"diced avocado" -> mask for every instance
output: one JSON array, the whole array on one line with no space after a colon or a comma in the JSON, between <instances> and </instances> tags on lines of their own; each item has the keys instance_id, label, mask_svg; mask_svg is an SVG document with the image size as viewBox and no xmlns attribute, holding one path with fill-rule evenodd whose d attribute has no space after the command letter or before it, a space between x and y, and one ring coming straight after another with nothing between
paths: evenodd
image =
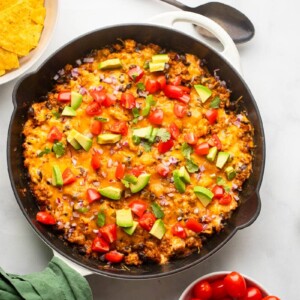
<instances>
[{"instance_id":1,"label":"diced avocado","mask_svg":"<svg viewBox=\"0 0 300 300\"><path fill-rule=\"evenodd\" d=\"M133 184L131 183L130 185L130 189L132 193L136 193L140 191L149 183L150 177L152 175L148 174L141 174L138 178L137 183Z\"/></svg>"},{"instance_id":2,"label":"diced avocado","mask_svg":"<svg viewBox=\"0 0 300 300\"><path fill-rule=\"evenodd\" d=\"M121 62L119 58L115 58L113 59L109 59L104 61L99 64L98 68L103 70L108 69L113 69L122 67L122 66Z\"/></svg>"},{"instance_id":3,"label":"diced avocado","mask_svg":"<svg viewBox=\"0 0 300 300\"><path fill-rule=\"evenodd\" d=\"M226 152L219 152L218 155L216 163L216 166L220 169L222 169L228 160L230 156L230 154Z\"/></svg>"},{"instance_id":4,"label":"diced avocado","mask_svg":"<svg viewBox=\"0 0 300 300\"><path fill-rule=\"evenodd\" d=\"M194 191L196 195L199 199L203 205L205 207L211 202L214 196L214 194L208 189L204 187L200 186L195 186L194 189Z\"/></svg>"},{"instance_id":5,"label":"diced avocado","mask_svg":"<svg viewBox=\"0 0 300 300\"><path fill-rule=\"evenodd\" d=\"M165 67L165 63L163 62L149 62L149 68L150 72L152 72L163 71Z\"/></svg>"},{"instance_id":6,"label":"diced avocado","mask_svg":"<svg viewBox=\"0 0 300 300\"><path fill-rule=\"evenodd\" d=\"M159 239L163 239L162 238L164 235L166 231L166 229L164 223L161 219L157 219L159 220L156 220L151 230L150 229L150 234L154 236Z\"/></svg>"},{"instance_id":7,"label":"diced avocado","mask_svg":"<svg viewBox=\"0 0 300 300\"><path fill-rule=\"evenodd\" d=\"M236 170L231 166L230 166L226 168L225 171L226 175L228 180L233 180L236 176Z\"/></svg>"},{"instance_id":8,"label":"diced avocado","mask_svg":"<svg viewBox=\"0 0 300 300\"><path fill-rule=\"evenodd\" d=\"M74 108L72 109L77 110L80 106L82 102L82 95L76 92L73 92L72 90L71 95L71 108Z\"/></svg>"},{"instance_id":9,"label":"diced avocado","mask_svg":"<svg viewBox=\"0 0 300 300\"><path fill-rule=\"evenodd\" d=\"M179 170L174 170L173 173L174 184L176 189L181 193L184 193L186 188L185 184L182 180L180 176L180 174Z\"/></svg>"},{"instance_id":10,"label":"diced avocado","mask_svg":"<svg viewBox=\"0 0 300 300\"><path fill-rule=\"evenodd\" d=\"M120 210L116 210L116 224L121 227L125 227L130 228L134 225L133 220L131 209L122 209Z\"/></svg>"},{"instance_id":11,"label":"diced avocado","mask_svg":"<svg viewBox=\"0 0 300 300\"><path fill-rule=\"evenodd\" d=\"M63 186L63 181L62 174L58 166L56 165L54 165L52 169L52 185L55 186L59 186L59 187Z\"/></svg>"},{"instance_id":12,"label":"diced avocado","mask_svg":"<svg viewBox=\"0 0 300 300\"><path fill-rule=\"evenodd\" d=\"M79 132L73 129L68 133L67 140L71 145L72 145L75 150L79 150L81 147L81 145L76 141L75 136L76 134L80 134Z\"/></svg>"},{"instance_id":13,"label":"diced avocado","mask_svg":"<svg viewBox=\"0 0 300 300\"><path fill-rule=\"evenodd\" d=\"M121 134L115 134L105 133L107 134L102 134L98 135L97 140L98 143L101 144L109 144L116 143L121 140Z\"/></svg>"},{"instance_id":14,"label":"diced avocado","mask_svg":"<svg viewBox=\"0 0 300 300\"><path fill-rule=\"evenodd\" d=\"M209 98L212 94L212 91L208 88L206 86L200 85L194 85L194 87L200 98L203 104L204 103L209 99Z\"/></svg>"},{"instance_id":15,"label":"diced avocado","mask_svg":"<svg viewBox=\"0 0 300 300\"><path fill-rule=\"evenodd\" d=\"M190 176L185 167L183 165L179 170L179 175L180 179L186 183L190 183Z\"/></svg>"},{"instance_id":16,"label":"diced avocado","mask_svg":"<svg viewBox=\"0 0 300 300\"><path fill-rule=\"evenodd\" d=\"M134 145L139 145L141 142L141 138L137 136L133 135L132 137L132 141Z\"/></svg>"},{"instance_id":17,"label":"diced avocado","mask_svg":"<svg viewBox=\"0 0 300 300\"><path fill-rule=\"evenodd\" d=\"M72 117L76 116L76 112L72 107L66 106L63 110L61 114L63 116L68 116Z\"/></svg>"},{"instance_id":18,"label":"diced avocado","mask_svg":"<svg viewBox=\"0 0 300 300\"><path fill-rule=\"evenodd\" d=\"M88 137L78 132L77 132L74 137L75 139L85 151L89 151L92 146L92 139L91 139Z\"/></svg>"},{"instance_id":19,"label":"diced avocado","mask_svg":"<svg viewBox=\"0 0 300 300\"><path fill-rule=\"evenodd\" d=\"M148 94L145 100L146 104L143 110L142 111L142 116L148 116L148 115L150 112L151 106L155 104L155 101L153 99L153 95L150 94L149 96Z\"/></svg>"},{"instance_id":20,"label":"diced avocado","mask_svg":"<svg viewBox=\"0 0 300 300\"><path fill-rule=\"evenodd\" d=\"M99 193L103 196L110 199L115 200L120 200L122 195L122 190L119 188L109 186L107 187L106 187L99 189Z\"/></svg>"},{"instance_id":21,"label":"diced avocado","mask_svg":"<svg viewBox=\"0 0 300 300\"><path fill-rule=\"evenodd\" d=\"M153 129L150 136L148 140L149 140L150 143L153 143L155 140L156 136L158 132L158 128L153 128Z\"/></svg>"},{"instance_id":22,"label":"diced avocado","mask_svg":"<svg viewBox=\"0 0 300 300\"><path fill-rule=\"evenodd\" d=\"M133 221L133 226L125 228L122 229L129 235L132 235L136 229L138 224L138 223L137 221Z\"/></svg>"},{"instance_id":23,"label":"diced avocado","mask_svg":"<svg viewBox=\"0 0 300 300\"><path fill-rule=\"evenodd\" d=\"M133 131L133 135L138 137L148 139L151 135L153 128L152 126L148 126L146 127L135 129Z\"/></svg>"},{"instance_id":24,"label":"diced avocado","mask_svg":"<svg viewBox=\"0 0 300 300\"><path fill-rule=\"evenodd\" d=\"M124 176L124 180L130 183L136 184L138 182L138 178L132 174L127 174Z\"/></svg>"},{"instance_id":25,"label":"diced avocado","mask_svg":"<svg viewBox=\"0 0 300 300\"><path fill-rule=\"evenodd\" d=\"M152 58L152 62L155 63L161 62L166 63L169 61L169 57L168 54L155 54L157 55L153 55Z\"/></svg>"},{"instance_id":26,"label":"diced avocado","mask_svg":"<svg viewBox=\"0 0 300 300\"><path fill-rule=\"evenodd\" d=\"M214 147L210 148L209 152L206 157L208 161L212 162L214 161L218 151L217 148L218 147Z\"/></svg>"}]
</instances>

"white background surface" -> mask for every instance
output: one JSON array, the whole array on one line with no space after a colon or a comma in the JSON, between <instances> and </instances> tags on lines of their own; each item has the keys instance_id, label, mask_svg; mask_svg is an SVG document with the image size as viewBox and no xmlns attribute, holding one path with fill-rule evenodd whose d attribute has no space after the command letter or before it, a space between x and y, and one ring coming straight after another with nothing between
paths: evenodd
<instances>
[{"instance_id":1,"label":"white background surface","mask_svg":"<svg viewBox=\"0 0 300 300\"><path fill-rule=\"evenodd\" d=\"M259 217L253 225L239 232L217 253L201 264L182 273L165 278L138 282L112 279L93 275L88 277L95 299L141 299L145 300L164 299L177 299L185 287L196 278L209 272L223 270L236 270L254 278L283 300L300 300L299 280L300 252L300 168L299 160L300 136L300 44L299 39L300 17L300 5L298 1L260 0L222 1L239 9L251 19L256 29L256 35L252 41L239 47L242 61L244 77L257 101L264 123L267 146L267 159L265 173L261 191L262 209ZM8 177L6 158L6 140L9 121L13 108L11 98L11 93L16 81L0 86L0 179L1 206L0 213L0 266L8 272L22 274L40 271L46 266L52 256L51 250L41 242L28 225L15 200ZM60 16L55 33L48 49L35 67L60 46L79 35L105 25L129 22L141 22L160 13L176 9L157 0L116 0L104 1L98 0L90 1L60 0ZM199 0L187 0L183 2L196 5L203 3Z\"/></svg>"}]
</instances>

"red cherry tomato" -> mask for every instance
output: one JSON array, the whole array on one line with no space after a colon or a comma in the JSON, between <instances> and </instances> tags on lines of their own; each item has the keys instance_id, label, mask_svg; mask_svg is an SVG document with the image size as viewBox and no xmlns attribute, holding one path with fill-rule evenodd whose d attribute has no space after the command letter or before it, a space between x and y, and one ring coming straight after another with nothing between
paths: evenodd
<instances>
[{"instance_id":1,"label":"red cherry tomato","mask_svg":"<svg viewBox=\"0 0 300 300\"><path fill-rule=\"evenodd\" d=\"M98 170L100 168L101 164L101 155L97 152L92 155L91 166L92 166L94 170Z\"/></svg>"},{"instance_id":2,"label":"red cherry tomato","mask_svg":"<svg viewBox=\"0 0 300 300\"><path fill-rule=\"evenodd\" d=\"M216 146L219 151L222 150L222 144L219 138L216 134L213 134L211 138L209 139L208 144L213 147L214 146Z\"/></svg>"},{"instance_id":3,"label":"red cherry tomato","mask_svg":"<svg viewBox=\"0 0 300 300\"><path fill-rule=\"evenodd\" d=\"M101 195L96 189L90 188L88 189L87 190L87 198L89 203L91 203L95 201L100 199L101 197Z\"/></svg>"},{"instance_id":4,"label":"red cherry tomato","mask_svg":"<svg viewBox=\"0 0 300 300\"><path fill-rule=\"evenodd\" d=\"M262 294L260 290L258 288L254 287L249 287L248 289L247 287L246 295L242 298L240 299L243 300L262 300Z\"/></svg>"},{"instance_id":5,"label":"red cherry tomato","mask_svg":"<svg viewBox=\"0 0 300 300\"><path fill-rule=\"evenodd\" d=\"M221 199L223 197L224 193L225 192L223 187L221 186L216 185L212 190L213 194L214 194L214 198L219 199Z\"/></svg>"},{"instance_id":6,"label":"red cherry tomato","mask_svg":"<svg viewBox=\"0 0 300 300\"><path fill-rule=\"evenodd\" d=\"M174 143L172 139L169 140L165 142L160 141L158 145L158 149L159 153L163 154L164 153L165 153L171 149L173 147Z\"/></svg>"},{"instance_id":7,"label":"red cherry tomato","mask_svg":"<svg viewBox=\"0 0 300 300\"><path fill-rule=\"evenodd\" d=\"M194 297L197 297L201 299L206 300L210 299L212 296L212 289L210 283L207 281L199 281L194 287L192 292Z\"/></svg>"},{"instance_id":8,"label":"red cherry tomato","mask_svg":"<svg viewBox=\"0 0 300 300\"><path fill-rule=\"evenodd\" d=\"M206 142L202 142L204 143L201 143L197 145L196 145L194 149L196 154L200 155L204 156L202 155L207 155L209 152L209 148L210 150L209 144Z\"/></svg>"},{"instance_id":9,"label":"red cherry tomato","mask_svg":"<svg viewBox=\"0 0 300 300\"><path fill-rule=\"evenodd\" d=\"M124 258L124 254L120 253L115 250L114 250L112 251L111 251L105 254L105 259L111 263L120 263L123 259Z\"/></svg>"},{"instance_id":10,"label":"red cherry tomato","mask_svg":"<svg viewBox=\"0 0 300 300\"><path fill-rule=\"evenodd\" d=\"M186 105L182 105L177 103L174 104L174 110L173 108L174 113L178 118L182 118L186 115L187 109Z\"/></svg>"},{"instance_id":11,"label":"red cherry tomato","mask_svg":"<svg viewBox=\"0 0 300 300\"><path fill-rule=\"evenodd\" d=\"M177 76L169 82L171 83L171 84L176 86L180 86L181 84L182 79L181 76Z\"/></svg>"},{"instance_id":12,"label":"red cherry tomato","mask_svg":"<svg viewBox=\"0 0 300 300\"><path fill-rule=\"evenodd\" d=\"M117 99L115 95L111 94L106 94L106 98L105 99L102 103L103 106L108 107L109 107L115 104Z\"/></svg>"},{"instance_id":13,"label":"red cherry tomato","mask_svg":"<svg viewBox=\"0 0 300 300\"><path fill-rule=\"evenodd\" d=\"M242 275L237 272L230 272L232 273L226 275L224 279L225 288L228 294L232 297L238 297L236 298L242 297L246 295L246 284L245 280Z\"/></svg>"},{"instance_id":14,"label":"red cherry tomato","mask_svg":"<svg viewBox=\"0 0 300 300\"><path fill-rule=\"evenodd\" d=\"M70 102L71 100L71 92L69 91L63 91L59 93L58 96L58 101L63 102Z\"/></svg>"},{"instance_id":15,"label":"red cherry tomato","mask_svg":"<svg viewBox=\"0 0 300 300\"><path fill-rule=\"evenodd\" d=\"M147 78L145 82L145 87L146 91L147 91L151 94L155 93L155 92L159 91L160 87L160 83L156 80L155 79Z\"/></svg>"},{"instance_id":16,"label":"red cherry tomato","mask_svg":"<svg viewBox=\"0 0 300 300\"><path fill-rule=\"evenodd\" d=\"M225 285L223 280L217 280L212 282L211 281L212 293L212 299L222 299L226 297L228 295L226 289L225 290Z\"/></svg>"},{"instance_id":17,"label":"red cherry tomato","mask_svg":"<svg viewBox=\"0 0 300 300\"><path fill-rule=\"evenodd\" d=\"M133 82L138 82L143 76L144 75L144 71L138 66L133 68L132 68L127 72L129 73L127 73L131 80L135 81Z\"/></svg>"},{"instance_id":18,"label":"red cherry tomato","mask_svg":"<svg viewBox=\"0 0 300 300\"><path fill-rule=\"evenodd\" d=\"M124 121L118 121L116 122L111 126L110 131L114 133L118 133L124 136L126 136L128 132L128 126L126 122Z\"/></svg>"},{"instance_id":19,"label":"red cherry tomato","mask_svg":"<svg viewBox=\"0 0 300 300\"><path fill-rule=\"evenodd\" d=\"M38 212L36 216L36 220L41 223L47 225L52 225L56 224L56 220L55 219L49 212L45 211L42 211Z\"/></svg>"},{"instance_id":20,"label":"red cherry tomato","mask_svg":"<svg viewBox=\"0 0 300 300\"><path fill-rule=\"evenodd\" d=\"M90 90L89 93L96 102L100 105L102 105L102 104L106 99L106 92L103 90L100 91L96 90Z\"/></svg>"},{"instance_id":21,"label":"red cherry tomato","mask_svg":"<svg viewBox=\"0 0 300 300\"><path fill-rule=\"evenodd\" d=\"M97 120L93 120L90 127L90 130L93 135L99 135L101 133L102 129L102 122L101 122Z\"/></svg>"},{"instance_id":22,"label":"red cherry tomato","mask_svg":"<svg viewBox=\"0 0 300 300\"><path fill-rule=\"evenodd\" d=\"M130 202L129 206L134 214L135 214L139 217L143 217L142 216L148 207L148 205L145 201L141 200L134 200Z\"/></svg>"},{"instance_id":23,"label":"red cherry tomato","mask_svg":"<svg viewBox=\"0 0 300 300\"><path fill-rule=\"evenodd\" d=\"M274 296L268 296L266 297L265 297L261 300L280 300L278 297Z\"/></svg>"},{"instance_id":24,"label":"red cherry tomato","mask_svg":"<svg viewBox=\"0 0 300 300\"><path fill-rule=\"evenodd\" d=\"M193 145L197 144L198 140L198 138L193 132L189 132L191 133L188 133L184 135L184 139L188 144Z\"/></svg>"},{"instance_id":25,"label":"red cherry tomato","mask_svg":"<svg viewBox=\"0 0 300 300\"><path fill-rule=\"evenodd\" d=\"M203 228L203 225L196 220L194 219L188 219L186 222L186 228L187 228L197 233L198 233L202 232Z\"/></svg>"},{"instance_id":26,"label":"red cherry tomato","mask_svg":"<svg viewBox=\"0 0 300 300\"><path fill-rule=\"evenodd\" d=\"M226 193L218 200L219 204L224 205L228 205L230 204L232 200L232 196L230 194Z\"/></svg>"},{"instance_id":27,"label":"red cherry tomato","mask_svg":"<svg viewBox=\"0 0 300 300\"><path fill-rule=\"evenodd\" d=\"M76 177L73 173L70 168L66 168L62 174L63 182L64 187L66 185L67 185L71 184L76 181Z\"/></svg>"},{"instance_id":28,"label":"red cherry tomato","mask_svg":"<svg viewBox=\"0 0 300 300\"><path fill-rule=\"evenodd\" d=\"M116 168L115 175L116 179L120 179L119 180L123 179L123 178L125 174L125 170L126 168L124 164L120 163L119 162Z\"/></svg>"},{"instance_id":29,"label":"red cherry tomato","mask_svg":"<svg viewBox=\"0 0 300 300\"><path fill-rule=\"evenodd\" d=\"M174 122L170 124L169 127L169 131L171 135L172 138L176 140L177 140L178 136L179 138L180 132L180 131L176 124Z\"/></svg>"},{"instance_id":30,"label":"red cherry tomato","mask_svg":"<svg viewBox=\"0 0 300 300\"><path fill-rule=\"evenodd\" d=\"M163 91L165 95L166 96L171 99L175 99L179 100L184 94L184 93L180 86L173 85L169 84L167 84L164 89Z\"/></svg>"},{"instance_id":31,"label":"red cherry tomato","mask_svg":"<svg viewBox=\"0 0 300 300\"><path fill-rule=\"evenodd\" d=\"M166 166L163 164L158 164L156 168L157 173L161 176L164 177L166 177L168 175L170 170L168 166Z\"/></svg>"},{"instance_id":32,"label":"red cherry tomato","mask_svg":"<svg viewBox=\"0 0 300 300\"><path fill-rule=\"evenodd\" d=\"M183 239L185 239L187 236L186 232L183 226L179 221L177 224L176 222L176 224L172 226L171 231L173 235L179 237Z\"/></svg>"},{"instance_id":33,"label":"red cherry tomato","mask_svg":"<svg viewBox=\"0 0 300 300\"><path fill-rule=\"evenodd\" d=\"M116 224L109 224L107 225L102 226L104 227L99 228L99 232L98 235L103 238L106 242L111 243L113 243L117 238L117 228Z\"/></svg>"},{"instance_id":34,"label":"red cherry tomato","mask_svg":"<svg viewBox=\"0 0 300 300\"><path fill-rule=\"evenodd\" d=\"M216 109L210 109L206 111L205 115L207 119L210 122L208 123L212 125L216 122L218 115L218 110Z\"/></svg>"},{"instance_id":35,"label":"red cherry tomato","mask_svg":"<svg viewBox=\"0 0 300 300\"><path fill-rule=\"evenodd\" d=\"M144 229L148 231L150 231L153 226L153 225L156 220L156 219L153 213L147 212L149 213L144 213L140 219L139 220L139 225Z\"/></svg>"},{"instance_id":36,"label":"red cherry tomato","mask_svg":"<svg viewBox=\"0 0 300 300\"><path fill-rule=\"evenodd\" d=\"M100 237L97 236L93 241L92 244L92 251L103 253L108 252L109 250L109 245L105 240Z\"/></svg>"},{"instance_id":37,"label":"red cherry tomato","mask_svg":"<svg viewBox=\"0 0 300 300\"><path fill-rule=\"evenodd\" d=\"M47 137L48 141L52 142L53 143L57 141L60 141L61 140L63 135L56 126L52 126L54 127L51 127L50 131Z\"/></svg>"},{"instance_id":38,"label":"red cherry tomato","mask_svg":"<svg viewBox=\"0 0 300 300\"><path fill-rule=\"evenodd\" d=\"M136 103L134 95L128 92L122 94L120 102L123 107L127 109L131 109L135 107L136 105Z\"/></svg>"},{"instance_id":39,"label":"red cherry tomato","mask_svg":"<svg viewBox=\"0 0 300 300\"><path fill-rule=\"evenodd\" d=\"M144 172L144 168L146 168L142 165L138 165L140 166L133 167L130 171L129 173L133 174L134 176L138 177Z\"/></svg>"},{"instance_id":40,"label":"red cherry tomato","mask_svg":"<svg viewBox=\"0 0 300 300\"><path fill-rule=\"evenodd\" d=\"M102 111L100 105L95 101L94 101L88 105L86 109L86 114L90 116L93 116L101 114Z\"/></svg>"},{"instance_id":41,"label":"red cherry tomato","mask_svg":"<svg viewBox=\"0 0 300 300\"><path fill-rule=\"evenodd\" d=\"M166 85L166 77L163 75L159 76L158 76L156 80L159 85L159 87L162 91L165 87Z\"/></svg>"},{"instance_id":42,"label":"red cherry tomato","mask_svg":"<svg viewBox=\"0 0 300 300\"><path fill-rule=\"evenodd\" d=\"M164 115L163 110L159 109L157 109L155 110L151 112L150 111L149 119L150 123L157 125L161 125L162 124Z\"/></svg>"}]
</instances>

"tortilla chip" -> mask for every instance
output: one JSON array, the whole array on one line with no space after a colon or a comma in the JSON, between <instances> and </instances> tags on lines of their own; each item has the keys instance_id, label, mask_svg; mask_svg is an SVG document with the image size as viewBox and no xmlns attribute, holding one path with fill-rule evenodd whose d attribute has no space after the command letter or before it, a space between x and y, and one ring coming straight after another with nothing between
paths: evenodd
<instances>
[{"instance_id":1,"label":"tortilla chip","mask_svg":"<svg viewBox=\"0 0 300 300\"><path fill-rule=\"evenodd\" d=\"M20 67L19 66L19 63L18 56L14 53L7 51L1 48L0 49L0 70L7 70Z\"/></svg>"},{"instance_id":2,"label":"tortilla chip","mask_svg":"<svg viewBox=\"0 0 300 300\"><path fill-rule=\"evenodd\" d=\"M5 74L5 70L0 70L0 76L4 75Z\"/></svg>"},{"instance_id":3,"label":"tortilla chip","mask_svg":"<svg viewBox=\"0 0 300 300\"><path fill-rule=\"evenodd\" d=\"M33 9L31 12L31 20L37 24L43 25L44 24L44 20L46 15L46 9L44 7L40 7L40 8Z\"/></svg>"},{"instance_id":4,"label":"tortilla chip","mask_svg":"<svg viewBox=\"0 0 300 300\"><path fill-rule=\"evenodd\" d=\"M1 11L12 6L16 4L19 0L1 0L0 3L0 11Z\"/></svg>"}]
</instances>

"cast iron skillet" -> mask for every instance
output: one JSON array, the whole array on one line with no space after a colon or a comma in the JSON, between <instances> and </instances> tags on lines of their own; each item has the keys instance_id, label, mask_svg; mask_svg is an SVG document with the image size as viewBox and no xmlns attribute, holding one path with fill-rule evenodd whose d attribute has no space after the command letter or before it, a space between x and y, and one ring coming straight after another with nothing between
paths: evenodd
<instances>
[{"instance_id":1,"label":"cast iron skillet","mask_svg":"<svg viewBox=\"0 0 300 300\"><path fill-rule=\"evenodd\" d=\"M16 84L13 93L14 108L8 132L8 170L13 190L20 207L31 226L46 244L63 256L95 273L117 278L136 279L154 278L167 275L181 271L201 262L218 250L240 229L250 225L257 217L260 211L261 204L258 192L262 181L265 158L265 147L263 127L260 115L254 99L244 81L231 65L227 62L216 52L192 37L171 29L152 25L131 24L109 27L95 31L74 40L53 54L40 68L37 72L26 75ZM232 91L232 99L237 99L242 95L244 101L240 104L239 110L246 110L255 130L254 138L256 147L254 153L253 173L245 185L240 197L241 204L235 212L222 232L211 237L205 244L200 254L195 253L185 258L173 260L168 264L163 266L152 264L147 264L137 267L130 266L128 271L120 266L106 267L100 262L92 259L88 259L78 253L76 248L62 240L48 227L36 222L35 217L38 210L34 197L30 191L28 174L23 162L23 150L22 145L23 141L22 130L28 115L28 110L32 103L37 101L50 90L53 84L52 79L59 69L63 68L67 63L74 64L77 59L83 57L93 49L98 49L106 45L116 43L118 39L130 38L144 44L151 42L166 48L185 53L191 53L206 59L209 70L219 69L218 75L225 80Z\"/></svg>"}]
</instances>

